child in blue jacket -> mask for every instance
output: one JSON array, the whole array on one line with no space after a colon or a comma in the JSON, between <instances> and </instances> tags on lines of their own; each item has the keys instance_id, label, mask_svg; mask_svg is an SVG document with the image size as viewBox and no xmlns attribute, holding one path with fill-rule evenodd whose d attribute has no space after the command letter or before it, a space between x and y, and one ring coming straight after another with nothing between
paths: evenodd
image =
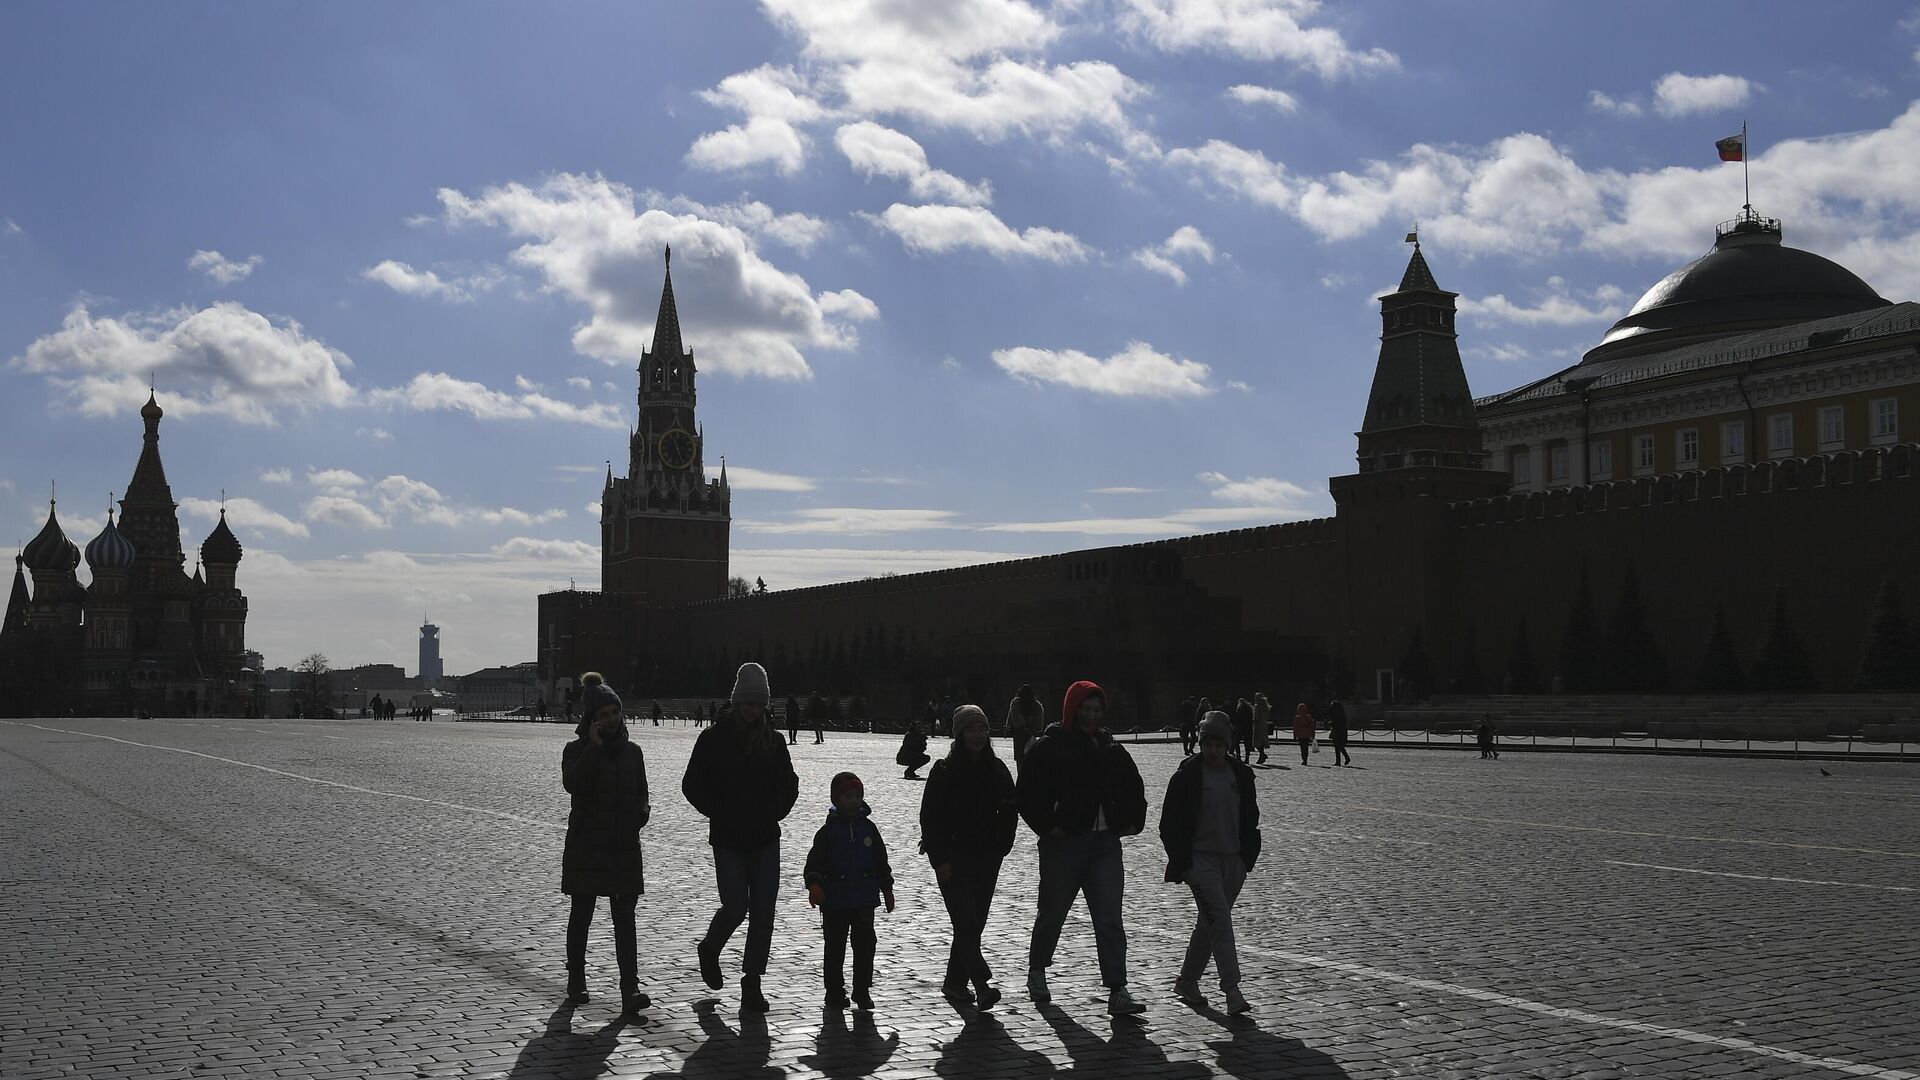
<instances>
[{"instance_id":1,"label":"child in blue jacket","mask_svg":"<svg viewBox=\"0 0 1920 1080\"><path fill-rule=\"evenodd\" d=\"M894 910L893 880L885 847L864 800L864 785L854 773L842 771L831 780L830 791L833 807L814 839L805 864L804 877L811 906L821 908L825 941L824 971L827 1008L844 1009L849 1003L844 980L844 954L850 935L854 954L853 1004L864 1010L872 1011L871 990L876 943L874 911L883 901L889 914Z\"/></svg>"}]
</instances>

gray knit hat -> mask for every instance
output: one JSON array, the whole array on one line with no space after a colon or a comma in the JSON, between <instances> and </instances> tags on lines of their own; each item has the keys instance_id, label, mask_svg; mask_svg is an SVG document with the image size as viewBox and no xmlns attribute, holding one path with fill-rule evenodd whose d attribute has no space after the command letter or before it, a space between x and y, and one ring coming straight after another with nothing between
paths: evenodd
<instances>
[{"instance_id":1,"label":"gray knit hat","mask_svg":"<svg viewBox=\"0 0 1920 1080\"><path fill-rule=\"evenodd\" d=\"M584 720L591 720L602 707L609 705L620 708L621 700L611 687L605 684L604 678L597 672L587 672L581 678L581 688L580 703Z\"/></svg>"},{"instance_id":2,"label":"gray knit hat","mask_svg":"<svg viewBox=\"0 0 1920 1080\"><path fill-rule=\"evenodd\" d=\"M1232 721L1227 714L1218 710L1206 713L1197 726L1197 739L1203 741L1209 738L1218 738L1230 746L1234 743Z\"/></svg>"},{"instance_id":3,"label":"gray knit hat","mask_svg":"<svg viewBox=\"0 0 1920 1080\"><path fill-rule=\"evenodd\" d=\"M967 725L977 723L991 733L991 727L984 711L978 705L966 704L957 708L952 715L951 730L954 738L959 739Z\"/></svg>"},{"instance_id":4,"label":"gray knit hat","mask_svg":"<svg viewBox=\"0 0 1920 1080\"><path fill-rule=\"evenodd\" d=\"M764 668L756 662L746 662L739 667L729 701L735 704L756 704L765 706L770 703L771 697L768 676Z\"/></svg>"}]
</instances>

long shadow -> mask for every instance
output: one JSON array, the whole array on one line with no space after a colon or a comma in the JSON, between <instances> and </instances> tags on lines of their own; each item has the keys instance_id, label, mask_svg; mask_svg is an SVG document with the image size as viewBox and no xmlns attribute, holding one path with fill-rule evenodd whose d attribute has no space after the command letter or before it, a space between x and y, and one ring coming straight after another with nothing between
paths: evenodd
<instances>
[{"instance_id":1,"label":"long shadow","mask_svg":"<svg viewBox=\"0 0 1920 1080\"><path fill-rule=\"evenodd\" d=\"M943 1047L933 1067L938 1076L967 1080L984 1075L999 1076L1043 1077L1053 1073L1051 1061L1045 1054L1021 1047L992 1013L977 1013L968 1018L961 1033Z\"/></svg>"},{"instance_id":2,"label":"long shadow","mask_svg":"<svg viewBox=\"0 0 1920 1080\"><path fill-rule=\"evenodd\" d=\"M785 1071L770 1064L771 1046L765 1014L744 1012L738 1019L739 1031L731 1030L720 1017L716 1001L706 1001L696 1005L701 1029L704 1037L700 1045L682 1063L679 1071L654 1074L653 1080L664 1080L669 1077L706 1078L733 1080L783 1080Z\"/></svg>"},{"instance_id":3,"label":"long shadow","mask_svg":"<svg viewBox=\"0 0 1920 1080\"><path fill-rule=\"evenodd\" d=\"M879 1036L873 1015L863 1010L855 1012L851 1032L847 1026L845 1009L825 1009L821 1029L815 1040L815 1052L799 1059L808 1067L828 1077L862 1077L878 1075L897 1049L900 1041L898 1032L890 1032L884 1039Z\"/></svg>"},{"instance_id":4,"label":"long shadow","mask_svg":"<svg viewBox=\"0 0 1920 1080\"><path fill-rule=\"evenodd\" d=\"M509 1074L510 1080L586 1080L607 1072L607 1062L618 1045L619 1034L627 1021L617 1019L590 1033L577 1033L572 1030L573 1004L564 1004L546 1020L545 1031L523 1047Z\"/></svg>"},{"instance_id":5,"label":"long shadow","mask_svg":"<svg viewBox=\"0 0 1920 1080\"><path fill-rule=\"evenodd\" d=\"M1267 1032L1250 1016L1230 1017L1207 1005L1188 1007L1222 1027L1229 1038L1209 1041L1207 1045L1216 1052L1218 1065L1224 1071L1243 1080L1268 1080L1282 1077L1292 1080L1344 1080L1350 1076L1339 1063L1323 1052L1310 1048L1300 1040Z\"/></svg>"},{"instance_id":6,"label":"long shadow","mask_svg":"<svg viewBox=\"0 0 1920 1080\"><path fill-rule=\"evenodd\" d=\"M1038 1010L1058 1036L1074 1063L1067 1075L1084 1076L1101 1080L1205 1080L1213 1074L1202 1062L1175 1062L1152 1040L1144 1018L1119 1018L1112 1021L1112 1038L1105 1039L1075 1021L1057 1006L1045 1004Z\"/></svg>"}]
</instances>

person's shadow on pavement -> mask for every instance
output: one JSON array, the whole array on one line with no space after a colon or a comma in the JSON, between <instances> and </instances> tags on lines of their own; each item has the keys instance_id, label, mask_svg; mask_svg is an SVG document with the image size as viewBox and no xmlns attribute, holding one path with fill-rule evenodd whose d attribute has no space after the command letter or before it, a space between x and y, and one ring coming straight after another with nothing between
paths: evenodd
<instances>
[{"instance_id":1,"label":"person's shadow on pavement","mask_svg":"<svg viewBox=\"0 0 1920 1080\"><path fill-rule=\"evenodd\" d=\"M1039 1007L1040 1014L1054 1030L1073 1061L1071 1073L1104 1080L1206 1080L1213 1072L1202 1062L1175 1062L1168 1058L1164 1049L1153 1041L1142 1017L1115 1018L1112 1039L1105 1040L1075 1021L1057 1006L1047 1004Z\"/></svg>"},{"instance_id":2,"label":"person's shadow on pavement","mask_svg":"<svg viewBox=\"0 0 1920 1080\"><path fill-rule=\"evenodd\" d=\"M1025 1048L1016 1042L997 1017L990 1013L977 1013L967 1019L960 1034L941 1048L941 1053L933 1067L936 1075L966 1080L983 1075L1001 1076L1044 1077L1052 1072L1051 1060L1043 1053Z\"/></svg>"},{"instance_id":3,"label":"person's shadow on pavement","mask_svg":"<svg viewBox=\"0 0 1920 1080\"><path fill-rule=\"evenodd\" d=\"M728 1080L783 1080L785 1071L770 1064L771 1046L765 1014L747 1011L738 1017L738 1033L726 1026L719 1014L718 1001L708 1000L695 1005L704 1038L700 1045L682 1063L678 1071L655 1074L654 1080L664 1080L668 1077L706 1078L724 1078Z\"/></svg>"},{"instance_id":4,"label":"person's shadow on pavement","mask_svg":"<svg viewBox=\"0 0 1920 1080\"><path fill-rule=\"evenodd\" d=\"M1188 1007L1222 1027L1231 1038L1209 1041L1207 1045L1216 1052L1219 1067L1228 1074L1246 1080L1285 1077L1289 1080L1345 1080L1349 1075L1339 1063L1325 1053L1308 1047L1301 1040L1270 1033L1261 1029L1252 1016L1231 1017L1207 1005Z\"/></svg>"},{"instance_id":5,"label":"person's shadow on pavement","mask_svg":"<svg viewBox=\"0 0 1920 1080\"><path fill-rule=\"evenodd\" d=\"M862 1077L878 1075L897 1049L900 1042L898 1032L890 1032L884 1040L879 1036L873 1014L863 1010L855 1011L852 1030L848 1029L845 1010L827 1009L823 1013L822 1026L815 1040L815 1053L799 1058L802 1064L828 1077Z\"/></svg>"},{"instance_id":6,"label":"person's shadow on pavement","mask_svg":"<svg viewBox=\"0 0 1920 1080\"><path fill-rule=\"evenodd\" d=\"M572 1030L573 1004L564 1004L546 1020L545 1031L523 1047L509 1075L509 1080L588 1080L607 1071L607 1062L618 1045L619 1032L626 1026L627 1020L617 1018L592 1033L577 1033Z\"/></svg>"}]
</instances>

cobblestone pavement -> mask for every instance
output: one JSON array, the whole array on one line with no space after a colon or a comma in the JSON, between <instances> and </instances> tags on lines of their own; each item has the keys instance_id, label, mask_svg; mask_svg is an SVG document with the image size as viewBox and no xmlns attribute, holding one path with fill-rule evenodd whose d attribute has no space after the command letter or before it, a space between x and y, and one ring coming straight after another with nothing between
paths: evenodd
<instances>
[{"instance_id":1,"label":"cobblestone pavement","mask_svg":"<svg viewBox=\"0 0 1920 1080\"><path fill-rule=\"evenodd\" d=\"M655 793L641 912L642 977L656 1004L642 1020L620 1024L605 917L590 944L591 1003L562 1007L564 899L556 889L566 803L557 775L565 727L438 723L49 720L0 722L0 1077L589 1077L593 1076L1204 1077L1920 1077L1920 772L1913 765L1530 755L1483 761L1471 755L1363 750L1355 768L1277 767L1259 773L1267 849L1236 911L1251 1018L1180 1005L1168 990L1193 913L1184 889L1164 885L1154 833L1126 842L1132 988L1152 1006L1137 1022L1104 1015L1089 927L1070 921L1053 974L1055 1005L1038 1009L1023 993L1024 949L1036 883L1032 837L1024 835L1001 876L988 956L1008 996L989 1016L953 1007L937 996L948 931L929 868L914 854L919 785L901 778L891 738L840 735L794 747L804 791L783 847L783 886L766 1017L741 1016L734 994L742 931L728 951L729 988L711 996L696 979L691 947L715 904L703 825L677 793L693 730L637 726ZM797 878L832 772L860 772L900 873L898 912L883 915L875 1014L823 1012L818 933ZM1177 746L1136 747L1156 808Z\"/></svg>"}]
</instances>

